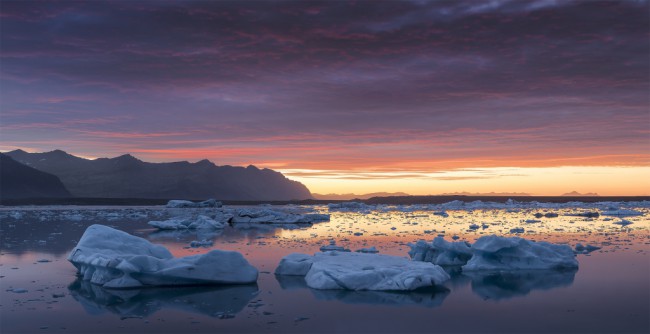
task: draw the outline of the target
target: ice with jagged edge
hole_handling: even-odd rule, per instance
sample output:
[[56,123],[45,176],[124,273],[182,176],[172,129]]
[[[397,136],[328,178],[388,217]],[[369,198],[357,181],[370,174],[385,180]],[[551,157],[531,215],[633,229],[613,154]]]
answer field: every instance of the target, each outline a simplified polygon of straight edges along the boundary
[[447,242],[441,237],[437,237],[430,244],[420,240],[414,244],[408,244],[411,248],[409,254],[413,260],[423,261],[445,266],[462,266],[462,271],[491,270],[527,270],[577,268],[578,262],[573,251],[570,246],[545,242],[536,242],[517,237],[504,237],[491,235],[481,237],[473,244],[462,242]]
[[517,237],[503,237],[492,235],[479,238],[471,247],[473,254],[472,258],[462,267],[462,271],[493,270],[536,270],[563,269],[578,268],[578,262],[572,249],[569,245],[555,244],[547,242],[536,242]]
[[428,243],[422,240],[418,241],[414,244],[407,244],[412,248],[407,254],[415,261],[419,261],[430,262],[438,265],[449,266],[457,266],[466,264],[473,254],[469,244],[463,241],[453,242],[449,242],[440,236],[433,239],[432,243]]
[[76,247],[72,250],[67,259],[78,269],[78,274],[83,280],[109,288],[136,288],[150,286],[168,286],[191,285],[220,284],[243,284],[256,282],[259,273],[240,253],[231,251],[213,250],[205,254],[176,258],[163,246],[153,244],[146,240],[106,226],[94,224],[88,227],[79,241]]
[[305,276],[305,281],[310,288],[325,290],[356,290],[391,291],[408,291],[426,287],[439,286],[451,277],[439,266],[427,262],[411,261],[402,257],[376,254],[330,251],[313,255],[294,253],[284,257],[274,272],[279,275]]

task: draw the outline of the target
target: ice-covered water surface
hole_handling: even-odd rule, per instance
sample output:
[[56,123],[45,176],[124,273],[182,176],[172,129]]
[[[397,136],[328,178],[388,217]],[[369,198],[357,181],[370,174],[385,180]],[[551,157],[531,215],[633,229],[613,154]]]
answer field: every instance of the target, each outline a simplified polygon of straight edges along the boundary
[[[232,224],[220,229],[177,230],[161,231],[146,223],[180,216],[197,217],[214,215],[214,208],[116,207],[52,207],[0,208],[0,285],[1,332],[93,332],[99,324],[106,332],[230,332],[234,331],[309,332],[318,331],[367,332],[448,332],[649,332],[649,293],[650,210],[647,203],[564,204],[560,205],[530,204],[451,203],[433,206],[384,206],[329,209],[325,206],[239,207],[235,209],[267,209],[295,214],[330,213],[330,221],[311,224]],[[291,253],[313,254],[334,241],[336,245],[354,251],[374,247],[380,253],[408,258],[409,244],[422,240],[429,243],[438,235],[449,241],[466,241],[473,244],[478,238],[491,234],[567,244],[578,251],[579,270],[498,272],[465,272],[449,268],[451,279],[445,283],[446,290],[420,290],[411,292],[316,290],[309,288],[303,277],[275,276],[274,271],[281,258]],[[111,290],[77,280],[75,268],[65,258],[92,223],[114,227],[168,248],[175,257],[202,254],[215,249],[241,252],[261,273],[256,285],[159,289]],[[586,253],[587,245],[601,248]]]

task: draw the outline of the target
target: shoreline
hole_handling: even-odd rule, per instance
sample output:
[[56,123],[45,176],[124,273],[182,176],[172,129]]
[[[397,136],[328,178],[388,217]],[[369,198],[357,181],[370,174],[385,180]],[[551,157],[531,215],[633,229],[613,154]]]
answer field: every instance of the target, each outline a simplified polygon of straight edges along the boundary
[[[433,195],[431,196],[402,196],[374,197],[363,200],[356,199],[346,200],[329,200],[315,199],[276,201],[268,200],[217,200],[226,205],[257,205],[261,204],[280,205],[325,205],[331,203],[354,202],[361,202],[367,204],[406,205],[425,204],[441,204],[457,200],[468,202],[478,201],[504,203],[510,199],[519,202],[534,202],[556,203],[579,202],[587,203],[602,202],[627,202],[650,201],[650,196],[475,196],[453,195]],[[36,206],[59,205],[92,206],[96,205],[115,206],[155,206],[166,205],[169,200],[180,198],[162,199],[130,198],[22,198],[18,199],[0,199],[0,206]],[[192,201],[198,201],[206,199],[195,199]]]

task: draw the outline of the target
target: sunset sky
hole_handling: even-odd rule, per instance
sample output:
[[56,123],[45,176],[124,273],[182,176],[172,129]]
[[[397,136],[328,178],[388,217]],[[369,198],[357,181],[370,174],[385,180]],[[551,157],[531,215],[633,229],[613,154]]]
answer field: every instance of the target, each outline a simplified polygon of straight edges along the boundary
[[610,195],[650,195],[650,5],[648,1],[346,1],[208,1],[129,1],[49,2],[3,0],[0,6],[1,35],[0,92],[0,152],[19,148],[34,152],[59,149],[84,157],[111,157],[127,153],[149,162],[208,159],[219,165],[253,165],[275,169],[319,193],[361,193],[381,191],[432,194],[451,192],[524,192],[541,195],[558,195],[572,190]]

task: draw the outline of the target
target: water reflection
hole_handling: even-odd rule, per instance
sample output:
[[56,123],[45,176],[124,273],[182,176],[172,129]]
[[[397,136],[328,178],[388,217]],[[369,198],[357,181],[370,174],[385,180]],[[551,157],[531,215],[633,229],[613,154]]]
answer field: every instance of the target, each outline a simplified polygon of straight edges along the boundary
[[443,288],[421,289],[406,292],[398,291],[362,291],[340,290],[320,290],[309,288],[302,276],[293,276],[277,275],[275,276],[283,290],[309,289],[313,296],[319,300],[336,300],[348,304],[366,304],[396,306],[415,305],[429,308],[440,307],[450,291]]
[[206,315],[213,317],[220,317],[237,314],[243,310],[246,306],[259,292],[257,285],[235,285],[212,287],[185,287],[134,289],[122,290],[106,289],[82,280],[75,280],[68,288],[73,298],[81,304],[88,314],[95,315],[107,312],[113,313],[123,318],[134,317],[142,318],[147,317],[160,310],[168,308]]
[[462,275],[470,278],[472,290],[475,294],[486,300],[503,300],[512,298],[525,296],[535,290],[548,290],[560,287],[567,287],[573,284],[574,279],[577,269],[564,271],[550,270],[520,271],[504,272],[471,272],[463,273]]

